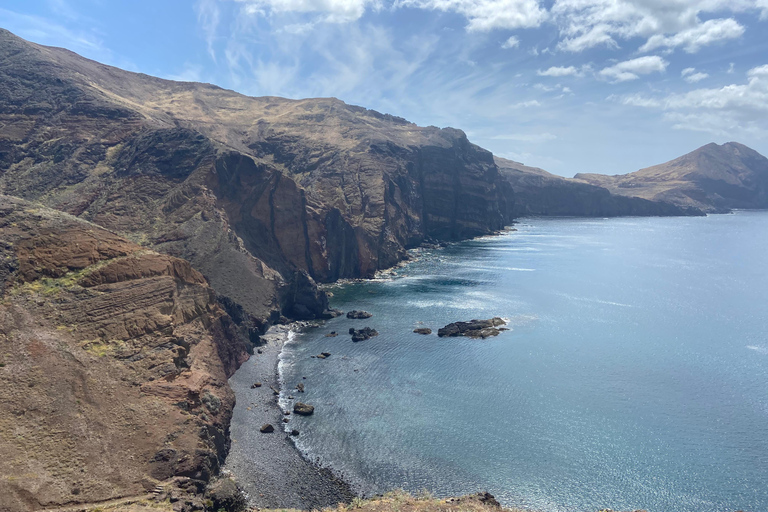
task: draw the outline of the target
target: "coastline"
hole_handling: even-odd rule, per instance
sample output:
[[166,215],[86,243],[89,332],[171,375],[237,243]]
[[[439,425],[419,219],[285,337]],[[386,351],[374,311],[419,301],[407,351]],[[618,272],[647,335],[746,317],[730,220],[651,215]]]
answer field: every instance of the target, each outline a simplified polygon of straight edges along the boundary
[[[231,448],[222,471],[231,475],[246,494],[249,506],[256,508],[290,508],[304,510],[319,509],[334,506],[339,502],[350,503],[356,496],[348,483],[334,475],[330,469],[321,467],[305,458],[284,430],[283,418],[291,419],[292,415],[284,415],[272,388],[280,390],[278,363],[283,346],[296,328],[308,326],[304,321],[287,325],[275,325],[261,338],[264,342],[230,379],[229,383],[236,395],[237,400],[230,428]],[[272,424],[275,432],[263,433],[259,430],[263,424]],[[260,387],[250,388],[256,382],[262,382]]]

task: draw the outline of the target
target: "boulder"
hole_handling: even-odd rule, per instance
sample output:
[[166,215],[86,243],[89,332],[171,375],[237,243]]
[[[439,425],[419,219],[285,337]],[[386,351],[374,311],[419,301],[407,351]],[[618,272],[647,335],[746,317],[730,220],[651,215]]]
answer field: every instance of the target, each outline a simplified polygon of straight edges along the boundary
[[438,330],[438,337],[448,337],[465,336],[486,338],[485,337],[498,335],[500,331],[496,327],[503,325],[507,322],[498,317],[486,320],[480,320],[474,319],[467,322],[456,322],[449,324]]
[[260,382],[256,382],[250,387],[253,389],[258,388],[262,386],[262,383]]
[[413,330],[414,333],[424,335],[428,335],[432,334],[432,330],[429,328],[418,328]]
[[309,405],[301,402],[296,402],[294,405],[293,412],[300,415],[304,416],[308,416],[314,414],[314,406]]
[[260,428],[260,432],[263,433],[270,433],[274,432],[274,428],[273,425],[269,424],[265,424]]
[[293,429],[290,434],[290,435],[295,437],[299,435],[300,433],[297,429]]
[[225,510],[233,512],[239,512],[245,510],[247,504],[245,497],[232,478],[226,477],[222,477],[209,484],[204,496],[212,502],[211,510]]
[[325,337],[329,337],[330,338],[338,336],[338,333],[335,331],[331,331],[331,332],[325,335]]
[[365,311],[359,310],[353,310],[348,312],[346,316],[350,319],[364,319],[371,318],[373,315],[370,313]]
[[357,330],[353,328],[350,328],[349,333],[352,337],[352,341],[355,342],[363,341],[371,338],[372,337],[378,336],[379,333],[376,330],[369,327],[364,327],[364,328]]
[[300,384],[297,384],[296,388],[298,392],[304,392],[305,387],[303,383],[298,383]]

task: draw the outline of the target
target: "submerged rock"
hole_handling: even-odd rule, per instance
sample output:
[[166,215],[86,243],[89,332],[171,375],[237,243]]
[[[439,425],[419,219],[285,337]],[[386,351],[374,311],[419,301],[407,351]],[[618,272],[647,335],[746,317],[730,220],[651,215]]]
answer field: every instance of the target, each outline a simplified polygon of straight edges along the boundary
[[302,383],[298,383],[296,387],[297,391],[303,393],[305,388],[304,384]]
[[449,324],[438,330],[438,337],[448,337],[465,336],[475,338],[484,338],[497,335],[501,332],[495,327],[505,325],[505,321],[499,317],[495,317],[487,320],[480,320],[474,319],[467,322],[456,322]]
[[262,386],[262,383],[260,382],[256,382],[250,387],[253,389],[258,388]]
[[432,330],[429,328],[418,328],[413,330],[414,333],[424,335],[428,335],[432,334]]
[[295,429],[293,429],[290,434],[290,435],[295,437],[299,435],[300,434],[299,430]]
[[294,405],[293,412],[300,415],[307,416],[314,414],[314,406],[300,402],[296,402]]
[[371,318],[373,315],[370,313],[365,311],[359,310],[353,310],[348,312],[346,316],[350,319],[364,319]]
[[325,337],[329,337],[329,338],[338,336],[338,333],[335,331],[331,331],[331,332],[325,335]]
[[369,327],[364,327],[364,328],[357,330],[353,328],[350,328],[349,333],[352,337],[352,342],[357,342],[366,340],[376,336],[379,334],[376,330]]

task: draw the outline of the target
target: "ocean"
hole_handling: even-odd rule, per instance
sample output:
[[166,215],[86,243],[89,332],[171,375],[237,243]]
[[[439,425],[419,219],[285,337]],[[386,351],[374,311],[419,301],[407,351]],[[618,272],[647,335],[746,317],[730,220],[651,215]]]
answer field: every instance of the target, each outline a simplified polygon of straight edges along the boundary
[[[365,321],[336,318],[296,336],[283,348],[279,365],[282,385],[281,403],[288,407],[295,383],[304,382],[307,391],[300,398],[316,407],[314,416],[292,418],[290,427],[301,430],[296,445],[309,457],[345,476],[358,490],[369,495],[397,488],[446,496],[488,490],[504,504],[548,512],[646,509],[651,512],[768,511],[768,212],[742,212],[691,218],[521,219],[509,233],[416,251],[414,261],[375,280],[331,286],[332,306],[347,311],[360,308],[374,315]],[[507,319],[510,330],[485,340],[417,335],[412,332],[417,326],[436,330],[450,322],[498,316]],[[347,330],[367,325],[381,333],[372,339],[353,344]],[[330,351],[327,360],[310,356]]]

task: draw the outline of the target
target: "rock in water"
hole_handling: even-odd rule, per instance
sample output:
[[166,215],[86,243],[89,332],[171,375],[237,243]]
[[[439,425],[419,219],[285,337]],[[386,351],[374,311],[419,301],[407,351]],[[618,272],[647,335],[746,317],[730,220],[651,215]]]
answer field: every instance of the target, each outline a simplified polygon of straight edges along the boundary
[[430,335],[432,332],[433,331],[429,328],[418,328],[413,330],[414,333],[424,335]]
[[353,310],[348,312],[346,316],[350,319],[364,319],[371,318],[373,315],[370,313],[365,311],[359,310]]
[[290,435],[295,437],[299,435],[300,433],[297,429],[293,429],[290,434]]
[[305,388],[304,384],[302,383],[298,383],[300,384],[297,384],[296,388],[298,391],[303,393]]
[[270,433],[274,432],[274,428],[273,425],[269,424],[265,424],[260,428],[260,432],[265,433]]
[[256,382],[250,387],[253,389],[258,388],[262,386],[262,383],[260,382]]
[[367,327],[357,330],[350,327],[349,333],[352,337],[352,341],[355,342],[363,341],[371,338],[372,337],[378,336],[379,333],[376,330],[369,327]]
[[309,405],[301,402],[296,402],[293,409],[294,413],[299,415],[308,416],[314,414],[314,406]]
[[438,330],[438,337],[448,337],[465,336],[475,338],[484,338],[498,335],[500,332],[496,327],[503,325],[507,322],[498,317],[486,320],[480,320],[474,319],[467,322],[456,322],[449,324]]

